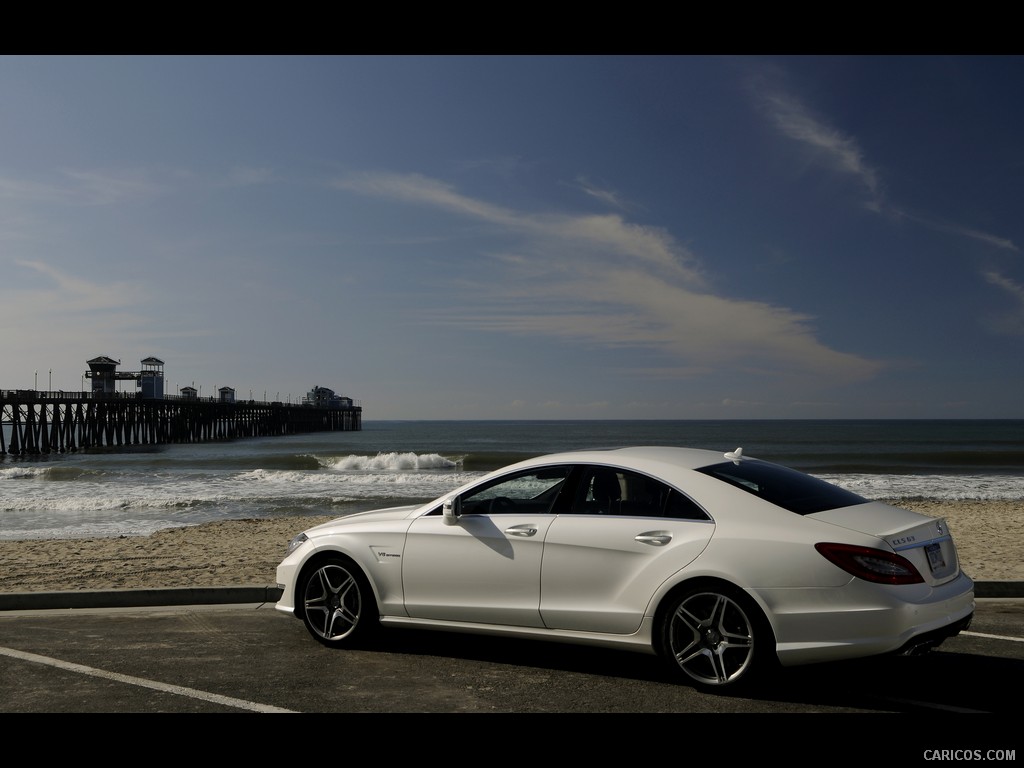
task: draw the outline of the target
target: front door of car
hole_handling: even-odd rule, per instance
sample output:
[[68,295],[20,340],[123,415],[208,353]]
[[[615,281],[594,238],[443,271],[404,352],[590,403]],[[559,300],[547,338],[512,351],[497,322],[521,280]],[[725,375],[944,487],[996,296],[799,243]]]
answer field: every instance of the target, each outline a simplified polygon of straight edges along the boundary
[[552,510],[571,467],[563,466],[514,473],[466,491],[457,501],[461,512],[454,524],[447,524],[440,514],[427,514],[411,523],[402,559],[406,611],[411,618],[536,627],[543,626],[540,615],[540,576],[544,540],[555,516]]
[[615,468],[585,467],[571,514],[560,515],[548,529],[543,563],[541,613],[545,626],[552,629],[623,634],[636,632],[652,596],[667,579],[693,561],[707,545],[714,531],[714,523],[699,507],[680,492],[648,476]]

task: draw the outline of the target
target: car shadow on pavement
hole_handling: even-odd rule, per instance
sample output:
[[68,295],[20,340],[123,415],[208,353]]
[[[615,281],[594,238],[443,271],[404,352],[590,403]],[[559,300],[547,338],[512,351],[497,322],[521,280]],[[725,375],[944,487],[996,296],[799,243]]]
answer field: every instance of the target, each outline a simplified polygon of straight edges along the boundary
[[1022,660],[938,649],[922,656],[886,656],[797,667],[781,670],[773,676],[774,686],[767,683],[753,695],[766,700],[809,703],[882,712],[904,712],[944,711],[956,713],[1019,713],[1019,702],[1004,695],[987,681],[1024,680],[1024,664]]
[[1024,679],[1024,660],[953,651],[936,650],[921,656],[884,656],[771,670],[755,683],[735,690],[699,691],[661,658],[648,654],[527,639],[517,639],[406,629],[388,629],[378,634],[365,650],[405,655],[428,656],[604,677],[650,684],[693,688],[698,695],[726,699],[747,699],[755,702],[784,704],[784,711],[797,711],[805,707],[861,712],[904,713],[943,711],[965,713],[1010,713],[1019,711],[1019,704],[993,692],[992,687],[978,682]]

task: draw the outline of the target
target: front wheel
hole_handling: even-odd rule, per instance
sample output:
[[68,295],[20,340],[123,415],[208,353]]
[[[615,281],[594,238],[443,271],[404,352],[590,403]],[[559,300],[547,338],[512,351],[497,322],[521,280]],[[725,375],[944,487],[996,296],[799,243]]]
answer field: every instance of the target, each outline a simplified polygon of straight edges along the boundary
[[675,667],[700,687],[719,690],[749,682],[754,673],[769,665],[773,646],[772,632],[760,611],[742,592],[726,585],[707,585],[685,591],[674,598],[664,615],[659,634],[662,652]]
[[320,561],[305,573],[301,585],[301,607],[304,624],[312,636],[324,645],[333,646],[350,645],[368,633],[378,622],[375,600],[368,584],[362,574],[351,562],[339,557]]

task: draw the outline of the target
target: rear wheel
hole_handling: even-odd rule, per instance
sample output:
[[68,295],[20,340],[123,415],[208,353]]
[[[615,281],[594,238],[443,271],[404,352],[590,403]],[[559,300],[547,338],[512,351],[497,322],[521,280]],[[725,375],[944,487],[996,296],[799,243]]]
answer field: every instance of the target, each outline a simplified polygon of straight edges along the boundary
[[368,583],[362,573],[352,562],[340,557],[332,557],[317,562],[303,574],[300,591],[302,616],[305,625],[312,636],[320,642],[329,646],[339,646],[350,645],[367,635],[378,623],[376,604]]
[[772,654],[773,638],[771,630],[757,606],[740,591],[728,585],[714,584],[693,588],[678,594],[669,605],[663,616],[660,631],[661,650],[674,667],[700,687],[717,689],[734,688],[747,683],[768,664]]

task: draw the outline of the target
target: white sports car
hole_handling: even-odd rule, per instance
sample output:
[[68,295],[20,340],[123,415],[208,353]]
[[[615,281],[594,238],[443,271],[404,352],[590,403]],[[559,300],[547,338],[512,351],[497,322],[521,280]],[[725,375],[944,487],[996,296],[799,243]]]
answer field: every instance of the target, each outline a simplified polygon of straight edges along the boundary
[[282,595],[275,608],[302,619],[312,636],[328,646],[344,646],[384,625],[514,636],[613,647],[660,654],[696,686],[719,689],[749,680],[761,669],[891,653],[922,653],[968,627],[974,612],[974,583],[962,570],[945,521],[869,500],[803,473],[743,455],[741,448],[727,453],[671,447],[634,447],[555,454],[534,458],[500,469],[426,504],[354,514],[305,531],[292,540],[276,574]]

